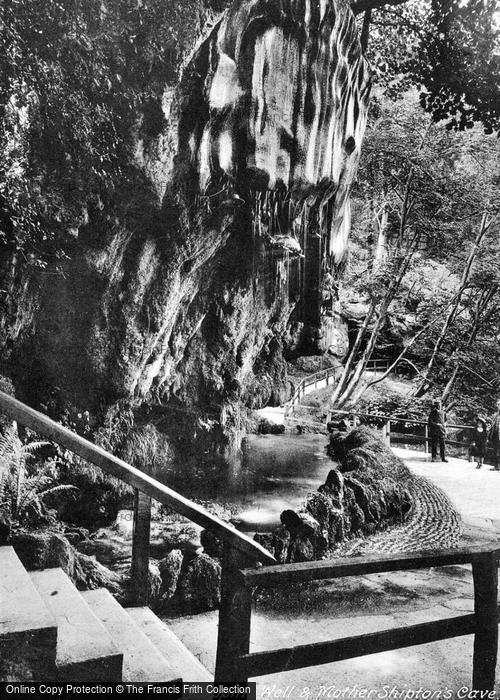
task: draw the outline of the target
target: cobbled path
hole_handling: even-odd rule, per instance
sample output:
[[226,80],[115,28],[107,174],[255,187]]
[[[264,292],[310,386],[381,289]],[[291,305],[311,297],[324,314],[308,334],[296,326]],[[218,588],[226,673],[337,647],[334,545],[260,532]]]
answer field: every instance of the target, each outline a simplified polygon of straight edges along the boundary
[[392,553],[412,551],[422,549],[448,548],[457,546],[462,533],[461,519],[445,492],[424,477],[415,477],[412,486],[413,505],[403,525],[396,526],[372,536],[353,539],[340,544],[334,551],[335,556],[345,556],[367,554],[382,552]]

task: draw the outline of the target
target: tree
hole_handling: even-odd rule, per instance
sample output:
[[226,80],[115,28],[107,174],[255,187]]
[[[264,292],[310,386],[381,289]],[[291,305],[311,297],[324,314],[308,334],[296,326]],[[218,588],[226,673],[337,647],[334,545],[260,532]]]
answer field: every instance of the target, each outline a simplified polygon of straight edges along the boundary
[[[448,330],[455,319],[459,310],[463,295],[469,285],[469,281],[473,270],[473,265],[481,245],[486,234],[494,221],[494,218],[488,217],[488,212],[484,212],[481,218],[478,232],[471,249],[462,273],[458,289],[455,294],[455,297],[445,317],[445,319],[435,343],[429,360],[422,375],[422,381],[416,392],[417,395],[425,393],[427,386],[427,379],[433,367],[439,352],[445,340]],[[479,314],[484,303],[484,299],[480,304],[476,312],[476,323],[479,323]],[[490,296],[488,292],[485,297],[488,302]],[[469,342],[472,342],[475,334],[474,332]],[[447,394],[451,388],[447,386]]]
[[0,147],[2,151],[0,170],[0,244],[16,252],[27,264],[42,267],[65,255],[65,246],[78,226],[86,222],[89,208],[102,209],[105,203],[111,209],[117,187],[133,178],[131,172],[133,135],[139,132],[146,143],[160,132],[164,124],[162,101],[165,88],[176,84],[184,52],[188,51],[200,22],[197,2],[150,0],[139,2],[135,0],[51,0],[41,3],[36,0],[5,0],[0,11]]
[[481,247],[472,246],[454,299],[451,303],[447,314],[442,315],[440,325],[436,324],[435,333],[428,336],[421,349],[426,365],[422,372],[421,390],[429,389],[441,393],[442,401],[461,408],[464,420],[471,420],[475,411],[486,411],[494,405],[500,379],[497,369],[498,363],[498,336],[500,331],[498,307],[498,294],[500,287],[500,263],[498,247],[499,221],[496,215],[483,215],[480,220],[476,242],[481,238]]
[[420,89],[420,104],[432,114],[435,121],[446,120],[448,128],[462,130],[471,128],[475,122],[482,122],[487,133],[500,130],[500,59],[499,26],[497,17],[498,7],[495,0],[353,0],[350,5],[355,13],[363,15],[362,34],[368,57],[374,68],[376,81],[392,96],[412,85]]
[[[395,345],[389,341],[387,348],[393,359],[392,367],[407,357],[424,380],[428,377],[457,316],[463,313],[464,295],[476,270],[473,263],[481,250],[480,246],[494,220],[493,215],[498,205],[495,160],[498,156],[498,143],[475,131],[466,135],[455,133],[433,123],[420,109],[412,93],[407,93],[404,99],[394,102],[382,98],[377,100],[375,117],[367,133],[357,189],[354,194],[356,212],[353,239],[354,246],[344,282],[348,295],[353,291],[366,300],[367,311],[352,343],[342,376],[332,397],[337,407],[356,402],[367,387],[363,375],[373,351],[380,353],[396,316],[405,318],[404,338]],[[493,299],[484,280],[479,311],[480,316]],[[435,267],[445,279],[444,286],[430,274]],[[382,378],[367,383],[372,386]],[[479,230],[473,231],[477,219]]]

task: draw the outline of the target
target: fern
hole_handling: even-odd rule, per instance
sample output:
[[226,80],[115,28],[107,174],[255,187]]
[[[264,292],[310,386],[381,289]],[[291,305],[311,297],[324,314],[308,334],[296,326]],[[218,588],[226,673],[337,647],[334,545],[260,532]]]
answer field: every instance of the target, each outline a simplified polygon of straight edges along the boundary
[[40,466],[35,474],[28,474],[28,462],[35,457],[37,452],[49,443],[42,441],[34,441],[24,444],[18,436],[16,426],[12,425],[0,437],[0,509],[5,510],[15,522],[21,522],[27,515],[31,506],[37,511],[41,511],[43,507],[43,501],[47,496],[76,489],[75,485],[57,484],[54,472],[54,462],[48,462]]

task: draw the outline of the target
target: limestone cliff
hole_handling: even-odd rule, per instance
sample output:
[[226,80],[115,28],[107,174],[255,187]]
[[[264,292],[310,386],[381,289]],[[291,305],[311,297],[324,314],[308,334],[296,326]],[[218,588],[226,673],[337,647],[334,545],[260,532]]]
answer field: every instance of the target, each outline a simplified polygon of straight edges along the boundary
[[[350,224],[349,193],[362,139],[369,89],[368,71],[360,49],[353,16],[345,0],[237,0],[232,4],[194,1],[184,3],[195,19],[162,93],[155,96],[162,109],[161,129],[148,130],[144,108],[127,145],[130,157],[111,188],[89,191],[84,207],[60,236],[64,258],[35,271],[10,247],[4,244],[0,272],[5,302],[0,313],[2,372],[14,378],[19,395],[33,403],[42,400],[55,414],[74,406],[67,414],[80,430],[81,415],[88,410],[88,431],[104,423],[113,447],[126,440],[128,430],[152,422],[179,447],[221,444],[245,427],[240,408],[285,400],[288,390],[283,352],[326,350],[335,331],[336,275],[343,258]],[[60,195],[63,202],[71,188],[65,183]],[[33,137],[33,129],[25,129],[24,141]]]

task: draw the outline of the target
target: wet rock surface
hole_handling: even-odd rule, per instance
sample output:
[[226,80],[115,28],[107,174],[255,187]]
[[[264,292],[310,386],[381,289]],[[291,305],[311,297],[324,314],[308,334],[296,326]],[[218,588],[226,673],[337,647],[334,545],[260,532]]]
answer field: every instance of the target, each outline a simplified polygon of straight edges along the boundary
[[361,535],[370,535],[389,526],[403,523],[411,510],[413,502],[412,493],[415,479],[402,461],[382,443],[379,436],[368,428],[361,427],[348,433],[333,433],[327,453],[337,461],[338,466],[330,471],[325,483],[307,497],[303,507],[297,511],[286,510],[280,515],[283,528],[270,535],[257,535],[256,539],[271,550],[277,559],[284,563],[324,558],[340,543],[347,539]]
[[184,556],[181,550],[177,549],[171,551],[165,558],[159,561],[158,565],[162,583],[160,591],[161,603],[166,605],[172,599],[177,589],[177,585],[183,562]]
[[192,612],[202,611],[217,608],[220,602],[221,564],[205,554],[200,554],[188,563],[185,570],[178,583],[176,594],[177,600],[182,609]]
[[[79,193],[83,204],[73,212],[73,191],[80,183],[50,178],[54,190],[40,192],[40,206],[59,199],[69,221],[53,221],[62,255],[49,254],[44,273],[10,249],[0,267],[0,287],[8,290],[9,301],[0,312],[0,359],[9,363],[19,397],[89,436],[103,438],[105,446],[128,453],[137,431],[165,460],[197,458],[211,448],[217,453],[238,443],[250,420],[248,410],[286,401],[293,391],[284,357],[317,350],[336,327],[334,281],[322,285],[323,267],[332,280],[345,255],[350,223],[349,193],[359,157],[365,122],[370,84],[369,69],[361,51],[354,17],[345,0],[309,4],[288,0],[208,3],[197,0],[180,2],[191,21],[174,14],[184,41],[161,69],[168,83],[149,86],[148,109],[159,116],[154,130],[139,105],[134,124],[112,190]],[[40,182],[53,170],[37,147],[38,123],[27,123],[19,148],[33,149],[33,162],[40,160]],[[89,515],[83,503],[81,519]],[[135,67],[148,73],[150,65]],[[134,445],[133,457],[142,449]]]

